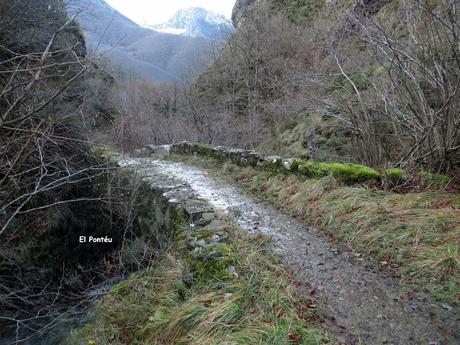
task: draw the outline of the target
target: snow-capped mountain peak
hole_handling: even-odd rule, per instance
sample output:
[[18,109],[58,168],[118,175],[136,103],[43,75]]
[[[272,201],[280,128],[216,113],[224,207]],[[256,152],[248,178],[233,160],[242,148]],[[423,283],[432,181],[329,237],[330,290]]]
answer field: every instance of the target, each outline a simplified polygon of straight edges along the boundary
[[154,30],[161,32],[194,37],[202,37],[212,39],[226,39],[234,30],[232,23],[223,15],[209,11],[205,9],[197,7],[193,7],[191,8],[179,10],[172,18],[165,23],[158,25],[144,25]]

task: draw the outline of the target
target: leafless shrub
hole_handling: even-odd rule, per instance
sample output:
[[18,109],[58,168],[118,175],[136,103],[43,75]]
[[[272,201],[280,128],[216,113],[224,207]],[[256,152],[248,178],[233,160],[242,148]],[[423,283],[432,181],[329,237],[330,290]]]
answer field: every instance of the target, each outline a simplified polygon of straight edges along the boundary
[[417,167],[445,172],[452,171],[460,162],[460,148],[459,85],[460,81],[459,38],[459,22],[458,4],[454,1],[439,1],[435,6],[423,1],[413,0],[403,2],[401,24],[392,28],[374,21],[361,21],[355,17],[359,44],[365,47],[360,55],[364,62],[359,69],[350,61],[351,56],[343,52],[345,48],[339,48],[336,60],[340,72],[351,86],[353,96],[341,99],[339,106],[343,114],[348,114],[343,119],[343,123],[351,126],[355,131],[359,154],[366,163],[374,165],[395,165]]
[[[132,221],[125,204],[135,193],[124,184],[123,188],[116,184],[112,168],[105,160],[93,154],[84,134],[85,121],[94,121],[87,115],[101,112],[96,107],[94,89],[100,89],[89,76],[95,73],[94,61],[87,56],[82,34],[73,18],[67,17],[63,2],[59,0],[36,1],[16,0],[12,1],[0,1],[0,232],[0,329],[4,330],[3,322],[16,323],[18,330],[29,329],[40,331],[53,325],[65,312],[65,302],[74,302],[81,294],[81,289],[110,276],[100,265],[101,255],[91,257],[89,251],[77,250],[78,230],[114,232],[129,228]],[[91,271],[88,265],[80,268],[81,283],[67,266],[66,255],[81,259],[96,259]],[[77,287],[63,293],[70,286]],[[93,88],[87,87],[92,82]]]

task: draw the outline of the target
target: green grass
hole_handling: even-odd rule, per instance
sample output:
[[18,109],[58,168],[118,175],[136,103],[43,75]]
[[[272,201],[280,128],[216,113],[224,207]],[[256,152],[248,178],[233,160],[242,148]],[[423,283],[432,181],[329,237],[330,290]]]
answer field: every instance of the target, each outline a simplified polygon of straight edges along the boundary
[[418,176],[422,178],[427,185],[441,186],[442,187],[446,186],[452,182],[452,180],[450,177],[443,175],[440,174],[423,171],[418,173]]
[[388,181],[391,187],[395,187],[403,184],[407,181],[409,177],[407,173],[403,170],[402,169],[392,168],[393,169],[388,169],[384,171],[384,176]]
[[132,275],[131,279],[117,285],[98,303],[92,321],[82,328],[69,335],[64,343],[73,345],[110,344],[184,344],[197,345],[238,344],[267,344],[280,345],[303,344],[307,345],[330,344],[330,339],[320,327],[311,321],[316,310],[310,301],[301,299],[300,295],[293,285],[291,273],[280,265],[278,259],[272,256],[267,248],[267,239],[260,236],[247,236],[239,230],[233,229],[228,250],[238,277],[223,277],[206,274],[194,274],[195,282],[191,287],[182,282],[184,271],[197,270],[187,257],[178,254],[187,250],[179,250],[165,257],[153,267],[141,273]]
[[[307,179],[296,174],[280,174],[269,171],[248,167],[242,168],[228,162],[224,164],[216,160],[203,157],[180,156],[171,158],[202,166],[232,182],[236,182],[252,195],[271,203],[282,211],[319,227],[334,240],[349,244],[356,250],[374,259],[377,264],[389,269],[389,273],[395,273],[401,276],[408,287],[414,287],[428,290],[439,302],[458,303],[460,295],[460,195],[442,190],[429,190],[417,193],[398,194],[369,188],[364,186],[349,186],[340,184],[332,174],[320,173],[324,177]],[[398,171],[393,176],[400,176]]]

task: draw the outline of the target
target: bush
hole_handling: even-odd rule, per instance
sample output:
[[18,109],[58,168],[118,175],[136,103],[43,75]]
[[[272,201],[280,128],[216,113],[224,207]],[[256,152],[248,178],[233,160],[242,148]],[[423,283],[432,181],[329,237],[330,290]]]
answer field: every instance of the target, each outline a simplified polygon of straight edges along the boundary
[[444,186],[448,185],[451,181],[452,180],[450,177],[443,175],[440,174],[423,171],[418,174],[419,178],[420,177],[424,180],[426,184],[431,185]]
[[393,169],[388,169],[384,171],[384,176],[387,180],[391,186],[398,186],[405,183],[408,179],[408,175],[407,174],[404,170],[395,168],[391,168]]
[[295,170],[301,175],[311,178],[319,178],[331,175],[338,180],[347,184],[361,183],[373,180],[379,180],[382,176],[375,170],[365,166],[353,164],[329,163],[307,162],[295,161]]

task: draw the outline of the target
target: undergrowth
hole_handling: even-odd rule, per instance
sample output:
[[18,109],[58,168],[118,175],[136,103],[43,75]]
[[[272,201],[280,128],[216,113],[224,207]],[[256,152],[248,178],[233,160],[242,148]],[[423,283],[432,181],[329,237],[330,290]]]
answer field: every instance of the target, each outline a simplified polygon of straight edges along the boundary
[[248,236],[237,230],[233,230],[231,235],[232,259],[237,275],[224,277],[210,275],[194,274],[194,283],[188,283],[184,276],[195,269],[188,265],[189,260],[181,255],[187,250],[175,250],[150,269],[134,275],[128,280],[113,287],[110,293],[99,302],[91,322],[68,337],[65,344],[99,345],[108,344],[188,344],[192,345],[231,344],[271,344],[275,345],[292,344],[316,345],[330,343],[327,335],[314,323],[315,305],[307,300],[301,300],[292,282],[291,273],[280,265],[277,259],[272,256],[267,248],[267,240],[260,236]]
[[[319,227],[327,233],[333,241],[348,243],[355,250],[374,258],[378,264],[401,276],[405,283],[430,292],[437,301],[448,303],[458,303],[460,296],[460,195],[442,190],[427,190],[417,193],[398,194],[361,186],[346,186],[330,175],[311,179],[306,179],[295,174],[282,174],[250,167],[243,168],[228,162],[224,164],[214,159],[202,157],[181,156],[176,159],[207,168],[221,176],[237,182],[247,191],[259,198],[269,202],[285,212]],[[405,177],[397,171],[390,171],[391,177],[397,180]],[[174,156],[168,158],[175,160]]]

